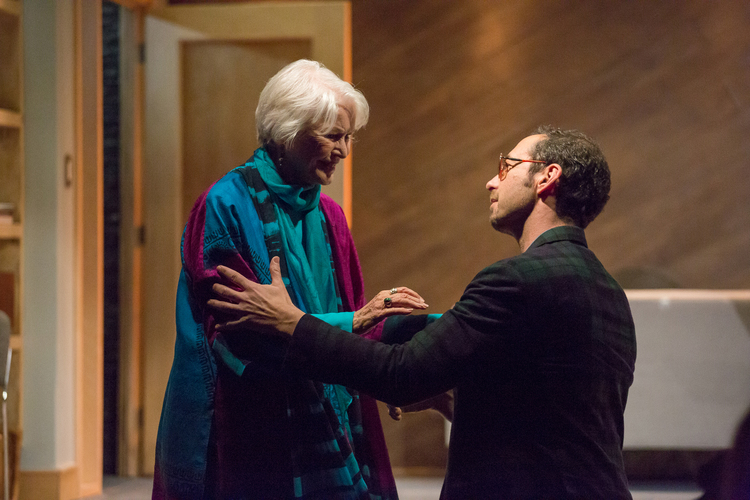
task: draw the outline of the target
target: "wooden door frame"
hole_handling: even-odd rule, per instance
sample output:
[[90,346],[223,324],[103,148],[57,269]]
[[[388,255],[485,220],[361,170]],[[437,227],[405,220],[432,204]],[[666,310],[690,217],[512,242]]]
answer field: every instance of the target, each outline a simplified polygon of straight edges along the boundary
[[[77,352],[76,455],[79,494],[83,496],[99,493],[102,487],[103,397],[103,260],[104,256],[103,233],[103,99],[102,76],[102,25],[101,2],[75,1],[76,152],[76,336]],[[125,476],[135,476],[138,472],[138,457],[141,444],[140,432],[141,380],[140,324],[141,250],[138,235],[142,220],[142,171],[143,65],[138,56],[142,41],[145,7],[142,3],[124,0],[113,0],[132,11],[132,22],[125,25],[121,45],[122,65],[125,75],[122,82],[124,130],[121,186],[123,190],[123,210],[120,269],[131,280],[121,279],[120,366],[118,445],[118,474]]]
[[101,2],[75,1],[75,57],[76,189],[76,348],[77,357],[76,448],[76,460],[78,467],[78,494],[84,496],[100,492],[102,483],[103,400],[103,161],[102,19]]
[[121,159],[120,178],[121,200],[120,257],[120,351],[118,401],[118,475],[133,477],[139,474],[138,458],[142,447],[141,424],[142,379],[141,374],[141,337],[142,235],[143,213],[142,208],[143,146],[143,98],[144,88],[143,61],[140,55],[144,40],[145,7],[133,1],[117,0],[120,4],[129,9],[132,15],[121,18],[120,62],[121,72]]

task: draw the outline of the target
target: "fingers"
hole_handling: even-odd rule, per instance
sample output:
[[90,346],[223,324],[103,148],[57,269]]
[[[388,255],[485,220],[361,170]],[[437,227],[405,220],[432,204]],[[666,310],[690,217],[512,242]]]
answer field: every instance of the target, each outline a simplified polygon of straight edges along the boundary
[[395,288],[398,294],[399,293],[411,296],[417,299],[422,302],[424,302],[424,300],[418,293],[411,289],[407,287],[395,287]]
[[212,299],[207,300],[207,306],[215,310],[227,313],[238,312],[242,311],[239,305],[232,302],[227,302],[222,300]]
[[410,289],[405,287],[399,287],[394,289],[381,291],[377,294],[362,308],[355,312],[352,329],[356,333],[360,333],[365,331],[379,321],[387,317],[395,315],[407,315],[412,313],[415,309],[426,310],[428,306],[421,297]]
[[218,274],[222,277],[226,279],[242,288],[248,288],[248,284],[253,282],[246,278],[238,272],[226,266],[222,265],[218,265],[216,268]]
[[[252,289],[257,284],[231,268],[223,265],[217,265],[216,270],[221,277],[236,285],[240,288],[244,290]],[[284,286],[280,268],[280,260],[278,256],[272,259],[270,263],[269,268],[272,280],[272,284],[277,285]],[[237,296],[231,288],[220,285],[213,285],[213,291],[223,297],[236,300]]]
[[224,285],[220,283],[214,283],[212,286],[212,291],[218,296],[232,301],[237,302],[239,298],[239,293],[235,290]]
[[402,412],[401,408],[392,406],[393,405],[387,405],[389,415],[392,419],[396,421],[400,421],[402,417]]
[[240,273],[224,265],[217,265],[216,270],[221,278],[234,285],[241,290],[236,289],[218,282],[212,285],[212,291],[219,298],[212,298],[206,303],[209,307],[222,312],[241,312],[241,308],[238,304],[242,302],[242,291],[249,289],[254,283],[250,280],[246,278]]
[[280,258],[277,256],[273,257],[270,263],[270,272],[272,280],[272,284],[284,286],[280,268]]
[[223,332],[232,331],[241,329],[244,325],[243,319],[236,319],[234,320],[229,320],[219,323],[215,323],[214,327],[216,331]]
[[416,309],[426,309],[429,307],[422,298],[417,299],[410,296],[398,297],[397,293],[396,300],[391,303],[395,303],[395,305]]
[[[429,307],[422,298],[422,297],[415,293],[411,294],[399,292],[392,294],[388,291],[381,291],[376,297],[380,302],[379,306],[382,308],[386,308],[390,309],[395,308],[426,309]],[[384,299],[390,298],[390,307],[386,306]]]
[[385,309],[381,311],[376,315],[379,320],[392,316],[399,315],[408,315],[412,313],[415,309],[405,308],[395,308],[391,308]]

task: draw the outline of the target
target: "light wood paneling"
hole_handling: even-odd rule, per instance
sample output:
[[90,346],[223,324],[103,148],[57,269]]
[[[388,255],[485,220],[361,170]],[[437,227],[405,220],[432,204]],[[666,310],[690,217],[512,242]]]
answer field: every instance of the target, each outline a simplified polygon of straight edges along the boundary
[[9,239],[17,240],[21,238],[22,234],[22,225],[13,223],[15,224],[0,224],[0,239],[4,240]]
[[287,64],[299,59],[311,57],[311,40],[264,41],[207,41],[185,42],[182,49],[183,117],[183,152],[182,221],[186,221],[194,202],[205,189],[233,168],[244,163],[258,146],[255,125],[255,111],[260,93],[269,79]]
[[483,185],[494,173],[498,153],[508,150],[538,124],[549,123],[581,129],[598,139],[609,159],[613,174],[612,200],[587,232],[591,246],[614,274],[635,266],[662,270],[685,288],[750,288],[750,201],[750,178],[745,174],[750,156],[750,70],[745,60],[750,46],[750,11],[739,2],[711,3],[688,1],[679,3],[521,2],[490,3],[470,0],[465,2],[414,1],[400,7],[399,16],[388,15],[387,2],[354,2],[354,78],[372,105],[372,120],[358,142],[354,189],[355,234],[365,270],[369,293],[398,284],[418,286],[430,304],[442,310],[455,301],[474,272],[497,259],[515,253],[515,244],[507,237],[495,234],[487,223],[488,197]]
[[15,112],[4,109],[0,109],[0,127],[4,127],[19,128],[22,126],[22,118],[20,113]]
[[32,499],[40,499],[71,500],[80,497],[77,484],[79,470],[75,467],[70,467],[59,470],[25,471],[21,471],[22,479],[20,482],[20,492],[18,496],[21,500]]
[[143,64],[140,60],[139,49],[143,40],[145,15],[142,10],[130,11],[121,9],[120,103],[122,112],[120,125],[121,147],[120,169],[121,203],[120,256],[120,310],[120,341],[118,437],[118,474],[125,476],[136,476],[139,472],[138,465],[142,444],[141,430],[142,404],[142,325],[141,321],[142,301],[142,245],[139,234],[143,221],[142,207],[143,157]]
[[[354,0],[353,5],[353,79],[371,103],[371,121],[358,138],[353,184],[353,231],[362,262],[368,295],[402,284],[417,289],[436,313],[451,307],[476,272],[492,262],[518,253],[514,240],[493,231],[488,222],[488,195],[484,184],[495,174],[498,154],[506,152],[540,123],[580,129],[599,140],[612,168],[612,198],[602,214],[587,230],[589,244],[606,266],[626,287],[637,287],[645,281],[672,282],[686,288],[750,288],[750,115],[750,29],[750,10],[745,2],[706,2],[699,0],[672,2],[529,1],[417,0],[399,3],[397,11],[387,0]],[[396,456],[408,456],[416,448],[397,449],[412,436],[399,424],[386,423],[389,445]]]
[[0,4],[0,72],[3,76],[0,80],[0,108],[16,111],[20,111],[21,101],[21,66],[20,13],[20,4],[16,2],[5,1]]
[[150,7],[152,3],[151,0],[112,0],[112,1],[125,7],[132,10],[140,10],[142,11]]
[[80,495],[85,496],[100,492],[102,483],[103,403],[103,156],[102,41],[101,6],[98,2],[95,8],[85,8],[91,5],[84,0],[76,0],[76,7],[76,201],[76,264],[77,284],[76,311],[77,339],[77,398],[76,446],[79,488]]
[[16,15],[16,16],[20,15],[21,9],[21,5],[19,0],[0,0],[0,11],[9,14]]
[[22,179],[21,154],[21,130],[18,128],[8,128],[0,126],[0,202],[10,202],[14,204],[14,221],[18,222],[20,219],[22,192],[23,187],[21,183]]

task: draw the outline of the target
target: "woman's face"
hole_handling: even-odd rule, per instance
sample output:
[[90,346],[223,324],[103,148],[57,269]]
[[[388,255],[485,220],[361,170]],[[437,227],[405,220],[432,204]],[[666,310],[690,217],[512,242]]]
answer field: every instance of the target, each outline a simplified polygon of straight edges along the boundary
[[333,129],[324,134],[316,132],[308,132],[297,137],[292,145],[286,149],[280,173],[284,181],[292,185],[310,186],[318,184],[323,185],[330,184],[337,164],[349,155],[353,130],[351,111],[343,105],[339,105],[337,119]]

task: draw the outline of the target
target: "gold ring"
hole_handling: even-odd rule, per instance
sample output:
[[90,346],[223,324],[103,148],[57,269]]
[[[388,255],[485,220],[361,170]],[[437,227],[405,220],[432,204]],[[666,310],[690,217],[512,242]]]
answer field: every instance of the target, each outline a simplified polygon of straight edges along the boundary
[[386,297],[385,299],[384,297],[384,303],[386,308],[391,308],[392,306],[392,301],[390,297]]

